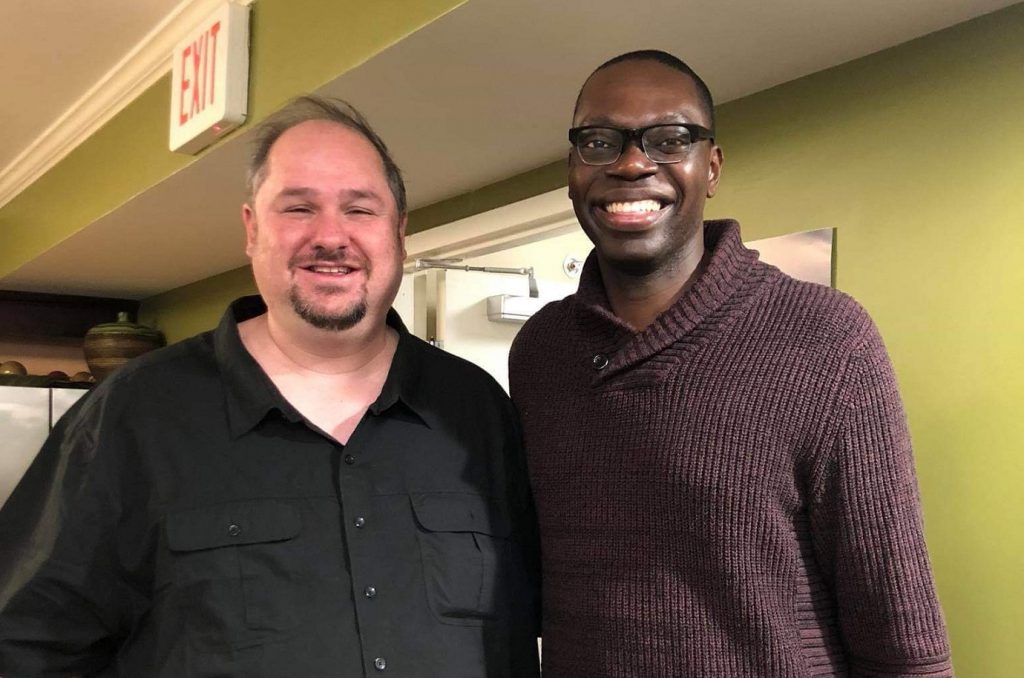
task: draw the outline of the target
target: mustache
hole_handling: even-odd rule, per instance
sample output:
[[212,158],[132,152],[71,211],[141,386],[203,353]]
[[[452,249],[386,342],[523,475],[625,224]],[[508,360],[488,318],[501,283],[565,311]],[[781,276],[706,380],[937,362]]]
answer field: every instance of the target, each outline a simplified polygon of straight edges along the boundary
[[314,265],[321,265],[362,269],[367,267],[365,262],[361,257],[357,257],[344,250],[327,250],[319,248],[310,253],[297,254],[290,258],[288,264],[292,268],[308,267]]

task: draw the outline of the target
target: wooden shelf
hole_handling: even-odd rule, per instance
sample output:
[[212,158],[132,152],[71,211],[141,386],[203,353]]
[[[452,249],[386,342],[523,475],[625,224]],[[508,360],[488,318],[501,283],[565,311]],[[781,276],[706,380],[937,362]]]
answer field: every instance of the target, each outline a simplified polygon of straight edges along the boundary
[[119,311],[128,311],[135,319],[140,303],[135,300],[22,292],[0,291],[0,337],[19,339],[81,340],[90,328],[100,323],[115,322]]

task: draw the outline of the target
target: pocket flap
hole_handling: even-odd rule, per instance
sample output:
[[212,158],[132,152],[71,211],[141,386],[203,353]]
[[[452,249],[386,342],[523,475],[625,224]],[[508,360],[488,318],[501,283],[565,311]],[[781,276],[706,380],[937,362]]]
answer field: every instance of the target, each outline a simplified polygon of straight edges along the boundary
[[288,540],[298,535],[301,528],[301,520],[297,508],[287,503],[271,500],[239,501],[179,511],[167,516],[167,535],[169,548],[173,551],[191,551],[229,546]]
[[510,528],[507,518],[496,508],[487,497],[469,493],[419,493],[411,495],[412,504],[417,520],[425,530],[440,532],[474,532],[501,537],[509,536]]

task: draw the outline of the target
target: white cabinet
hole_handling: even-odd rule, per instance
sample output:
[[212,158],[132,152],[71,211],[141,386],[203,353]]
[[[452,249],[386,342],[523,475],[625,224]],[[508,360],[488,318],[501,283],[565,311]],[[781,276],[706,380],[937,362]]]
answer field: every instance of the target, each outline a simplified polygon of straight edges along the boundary
[[44,442],[52,426],[66,410],[88,391],[77,389],[43,388],[12,386],[0,386],[0,507],[4,504]]

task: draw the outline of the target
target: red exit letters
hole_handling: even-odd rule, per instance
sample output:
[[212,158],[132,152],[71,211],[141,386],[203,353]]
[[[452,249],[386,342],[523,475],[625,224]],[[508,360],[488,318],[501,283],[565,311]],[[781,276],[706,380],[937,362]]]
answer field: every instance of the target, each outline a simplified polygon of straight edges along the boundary
[[172,65],[169,114],[169,150],[176,152],[195,154],[240,125],[246,118],[248,91],[250,6],[237,0],[219,0],[219,7],[181,36],[169,54]]
[[221,27],[219,19],[189,44],[182,49],[180,55],[181,64],[179,113],[179,124],[184,125],[194,116],[205,110],[206,106],[214,103],[216,94],[215,90],[216,72],[217,37]]

